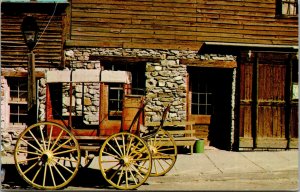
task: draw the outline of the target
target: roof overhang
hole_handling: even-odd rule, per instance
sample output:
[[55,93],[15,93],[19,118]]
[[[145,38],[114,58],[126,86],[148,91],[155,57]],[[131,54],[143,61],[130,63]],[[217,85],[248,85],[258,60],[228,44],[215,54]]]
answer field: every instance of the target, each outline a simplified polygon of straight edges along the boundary
[[223,52],[235,54],[233,53],[239,53],[243,51],[247,51],[252,50],[250,51],[267,52],[279,52],[294,53],[298,52],[298,46],[292,45],[286,45],[260,44],[242,43],[238,43],[218,42],[204,42],[202,47],[200,48],[199,53],[212,52]]
[[20,13],[29,12],[36,13],[34,12],[41,13],[47,13],[51,14],[55,6],[55,10],[56,9],[55,13],[58,14],[65,12],[66,7],[70,6],[68,0],[34,0],[36,1],[28,0],[2,0],[1,3],[1,12],[8,14],[11,13]]

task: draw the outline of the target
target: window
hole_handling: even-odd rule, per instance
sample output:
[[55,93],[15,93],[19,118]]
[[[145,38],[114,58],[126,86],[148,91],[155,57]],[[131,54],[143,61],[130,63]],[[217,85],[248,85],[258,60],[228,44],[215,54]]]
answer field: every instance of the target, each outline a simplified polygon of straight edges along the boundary
[[146,79],[145,72],[146,68],[145,67],[145,63],[141,62],[133,63],[129,63],[109,62],[103,62],[102,65],[103,65],[105,70],[112,70],[119,71],[117,70],[123,71],[127,71],[131,72],[132,78],[131,94],[144,95],[145,95],[145,83]]
[[210,79],[210,76],[207,70],[199,69],[195,69],[190,71],[190,79],[191,101],[191,113],[193,114],[200,115],[211,115],[213,110],[212,99],[213,95],[212,91],[212,87]]
[[211,114],[212,110],[212,93],[209,89],[209,87],[207,83],[203,84],[198,81],[193,83],[192,100],[191,106],[192,112],[192,114]]
[[286,16],[297,16],[298,14],[298,0],[277,0],[277,15]]
[[24,127],[26,126],[27,118],[27,79],[25,78],[8,78],[8,84],[10,88],[10,98],[9,102],[10,114],[10,124],[11,126]]
[[109,114],[108,118],[111,120],[114,120],[121,119],[122,111],[122,105],[123,95],[124,93],[122,84],[109,84],[109,99],[108,104]]

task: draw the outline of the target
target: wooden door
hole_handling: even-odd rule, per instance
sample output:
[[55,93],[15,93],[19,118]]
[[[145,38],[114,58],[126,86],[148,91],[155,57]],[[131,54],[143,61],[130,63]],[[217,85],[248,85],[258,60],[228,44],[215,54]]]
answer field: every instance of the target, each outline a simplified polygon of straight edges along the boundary
[[248,62],[244,60],[240,65],[240,89],[239,112],[239,148],[289,148],[295,146],[295,142],[291,144],[291,138],[295,138],[295,132],[297,124],[295,120],[298,116],[294,106],[298,106],[298,103],[291,105],[290,90],[291,81],[289,81],[291,72],[289,66],[287,55],[281,55],[281,58],[273,57],[273,55],[258,54],[254,60]]

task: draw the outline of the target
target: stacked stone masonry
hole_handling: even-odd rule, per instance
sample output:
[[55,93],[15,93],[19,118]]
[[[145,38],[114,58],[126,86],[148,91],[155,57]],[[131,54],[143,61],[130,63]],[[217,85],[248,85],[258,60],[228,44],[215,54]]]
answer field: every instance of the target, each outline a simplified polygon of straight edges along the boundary
[[[156,122],[161,120],[162,112],[168,104],[171,104],[170,112],[167,117],[167,121],[182,121],[186,119],[186,99],[187,95],[186,90],[187,67],[179,62],[180,59],[215,60],[236,61],[235,56],[229,55],[207,54],[203,55],[199,55],[197,51],[173,50],[134,49],[112,48],[71,48],[65,51],[66,67],[64,70],[89,69],[103,69],[100,60],[90,60],[90,56],[106,56],[154,58],[160,62],[146,62],[146,98],[148,102],[145,109],[145,122]],[[72,114],[79,116],[83,116],[84,123],[87,125],[95,125],[99,123],[99,86],[93,83],[86,84],[73,84],[72,102]],[[9,93],[9,89],[5,78],[1,77],[1,136],[2,138],[1,149],[12,152],[14,144],[20,131],[12,130],[9,125],[9,106],[7,102],[7,98]],[[38,121],[45,121],[46,107],[46,79],[41,77],[38,81]],[[63,86],[63,107],[62,115],[68,115],[70,111],[69,108],[70,102],[69,91],[69,84]],[[35,68],[39,71],[58,70],[56,69]],[[15,68],[14,71],[20,70],[19,68]],[[20,69],[24,71],[27,69]]]
[[175,50],[164,50],[142,49],[103,48],[73,48],[65,51],[66,60],[69,62],[69,67],[73,69],[97,69],[101,68],[101,61],[95,60],[96,61],[90,60],[90,56],[115,56],[149,58],[155,58],[161,61],[156,63],[152,62],[146,62],[146,98],[148,101],[145,111],[145,122],[155,122],[160,121],[162,112],[168,104],[171,104],[171,108],[166,121],[182,121],[186,119],[186,82],[187,70],[186,65],[180,65],[179,59],[213,60],[219,60],[232,61],[236,60],[235,56],[229,55],[207,54],[203,55],[199,55],[197,51]]

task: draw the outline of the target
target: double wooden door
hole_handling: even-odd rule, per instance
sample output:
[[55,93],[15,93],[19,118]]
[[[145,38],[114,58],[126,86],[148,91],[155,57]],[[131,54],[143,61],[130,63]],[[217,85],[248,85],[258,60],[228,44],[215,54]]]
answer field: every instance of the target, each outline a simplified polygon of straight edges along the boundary
[[239,102],[239,148],[297,148],[298,144],[298,100],[293,100],[292,94],[293,80],[293,69],[295,69],[291,55],[285,54],[278,55],[274,54],[270,54],[256,53],[253,59],[249,61],[243,59],[239,66],[240,89]]

